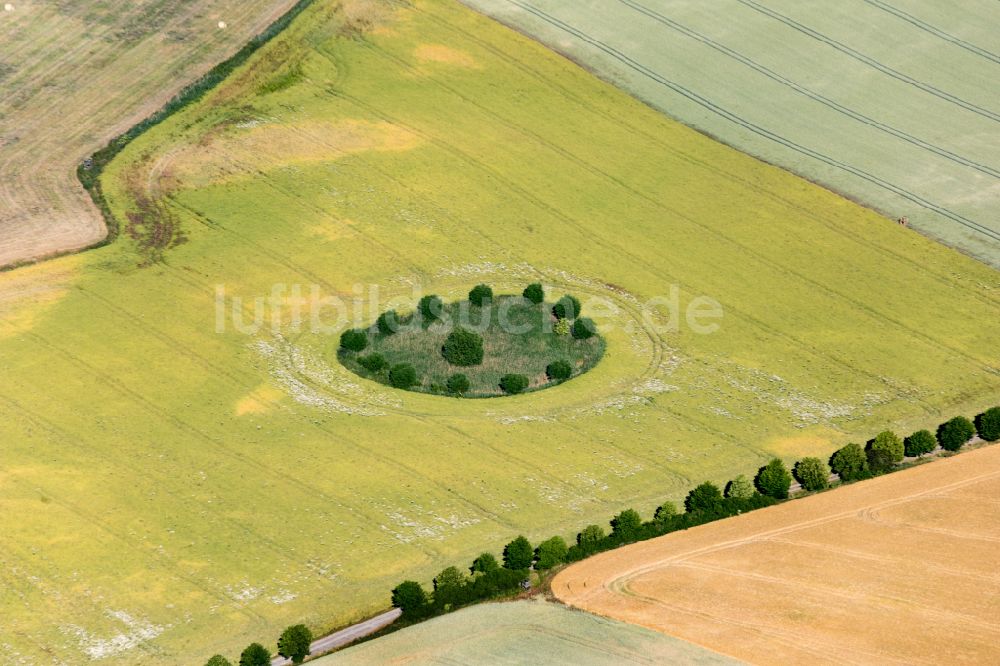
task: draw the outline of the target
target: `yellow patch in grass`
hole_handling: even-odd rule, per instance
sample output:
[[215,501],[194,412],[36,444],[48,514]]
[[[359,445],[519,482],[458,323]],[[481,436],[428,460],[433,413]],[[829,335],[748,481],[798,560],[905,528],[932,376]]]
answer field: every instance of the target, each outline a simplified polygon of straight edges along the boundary
[[237,402],[235,408],[235,415],[240,416],[248,414],[260,414],[270,412],[274,407],[274,403],[278,401],[283,395],[279,390],[269,385],[263,384]]
[[801,434],[789,437],[774,438],[765,442],[763,448],[778,457],[785,458],[815,456],[825,460],[835,449],[844,444],[842,434],[830,428],[824,428],[814,427]]
[[169,164],[160,166],[162,172],[169,170],[171,180],[186,187],[197,187],[273,169],[336,160],[348,154],[370,151],[403,151],[416,147],[422,140],[409,130],[388,122],[374,122],[359,120],[311,120],[285,124],[265,124],[206,135],[199,143],[174,152],[169,157]]
[[454,65],[469,68],[479,68],[479,65],[471,55],[463,51],[443,45],[437,44],[423,44],[414,49],[414,55],[416,59],[423,63],[437,63]]
[[41,315],[65,296],[78,273],[79,259],[80,255],[73,255],[55,260],[0,273],[0,322],[4,322],[0,329],[0,339],[5,337],[30,330]]

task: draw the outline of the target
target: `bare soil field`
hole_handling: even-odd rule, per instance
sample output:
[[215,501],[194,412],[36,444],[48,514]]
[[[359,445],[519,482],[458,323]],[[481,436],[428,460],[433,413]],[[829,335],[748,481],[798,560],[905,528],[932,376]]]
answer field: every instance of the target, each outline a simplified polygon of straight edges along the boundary
[[90,246],[104,238],[107,230],[101,217],[76,179],[75,169],[86,156],[164,104],[178,90],[232,52],[287,10],[295,0],[207,0],[203,2],[153,0],[82,3],[64,1],[16,0],[0,10],[0,171],[0,267]]
[[983,448],[890,475],[600,555],[570,567],[555,578],[552,589],[559,599],[577,608],[648,627],[752,663],[997,663],[1000,658],[1000,532],[1000,446]]

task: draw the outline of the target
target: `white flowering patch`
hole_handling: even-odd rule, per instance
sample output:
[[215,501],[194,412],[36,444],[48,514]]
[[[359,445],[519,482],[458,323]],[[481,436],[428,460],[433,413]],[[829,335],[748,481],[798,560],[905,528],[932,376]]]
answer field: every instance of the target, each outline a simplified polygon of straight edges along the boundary
[[64,626],[63,631],[76,637],[82,650],[93,660],[98,660],[122,654],[135,648],[142,643],[155,639],[164,631],[164,627],[157,625],[145,620],[137,619],[125,611],[107,611],[105,615],[121,624],[125,628],[122,632],[106,637],[99,637],[77,625]]

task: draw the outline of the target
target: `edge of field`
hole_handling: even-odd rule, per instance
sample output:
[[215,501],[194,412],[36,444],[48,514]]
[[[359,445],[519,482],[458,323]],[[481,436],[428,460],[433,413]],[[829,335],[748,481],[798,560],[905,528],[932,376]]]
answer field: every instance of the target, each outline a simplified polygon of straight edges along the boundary
[[[117,239],[121,230],[120,222],[113,214],[102,190],[100,179],[105,167],[134,140],[201,98],[225,80],[231,72],[244,63],[258,50],[278,35],[303,11],[312,4],[314,0],[298,0],[293,6],[231,55],[185,86],[160,108],[108,142],[77,167],[76,174],[78,180],[87,192],[103,218],[106,229],[104,237],[96,242],[79,248],[63,250],[0,266],[0,273],[50,260],[99,248],[109,245]],[[89,161],[90,167],[83,166]]]
[[[684,121],[635,91],[622,85],[612,77],[576,57],[567,49],[556,43],[544,42],[523,30],[514,22],[503,17],[492,15],[468,0],[457,0],[465,7],[474,12],[511,30],[524,37],[540,44],[557,55],[602,81],[620,90],[657,113],[713,141],[749,157],[761,163],[785,172],[874,213],[890,222],[897,223],[892,215],[875,204],[866,201],[828,183],[816,179],[754,153],[749,152],[713,133]],[[969,251],[946,242],[936,236],[914,229],[923,236],[942,246],[989,266],[989,262]]]
[[[996,455],[1000,450],[1000,442],[982,440],[977,437],[975,442],[955,452],[939,452],[917,459],[876,477],[832,485],[820,491],[801,491],[772,506],[700,525],[594,554],[581,560],[563,565],[551,571],[544,593],[546,598],[572,609],[646,628],[737,660],[744,659],[734,651],[728,651],[708,642],[666,631],[651,621],[640,621],[630,618],[627,613],[616,614],[611,610],[614,604],[605,601],[602,606],[599,596],[602,592],[611,592],[606,583],[618,586],[635,574],[654,570],[660,562],[656,555],[666,540],[681,538],[694,532],[700,535],[711,529],[721,533],[711,540],[712,545],[695,548],[689,552],[695,554],[759,538],[753,529],[734,539],[732,525],[739,520],[761,523],[756,527],[764,530],[763,521],[776,511],[801,511],[803,505],[799,500],[835,502],[829,495],[838,490],[856,494],[866,492],[863,487],[879,480],[897,485],[905,485],[908,474],[925,474],[949,460],[959,459],[970,465],[967,455],[992,451]],[[570,570],[600,566],[600,560],[611,560],[611,568],[618,564],[615,574],[604,576],[600,584],[583,593],[579,587],[573,592],[570,580]],[[779,522],[779,528],[769,527],[764,533],[792,529],[803,524],[814,525],[823,523],[836,517],[868,509],[867,505],[859,509],[849,497],[846,508],[837,505],[818,518],[804,521]],[[884,500],[875,504],[890,504],[926,495],[950,484],[946,483],[893,499]],[[626,550],[641,550],[637,557],[630,557]],[[675,549],[668,558],[678,556]]]

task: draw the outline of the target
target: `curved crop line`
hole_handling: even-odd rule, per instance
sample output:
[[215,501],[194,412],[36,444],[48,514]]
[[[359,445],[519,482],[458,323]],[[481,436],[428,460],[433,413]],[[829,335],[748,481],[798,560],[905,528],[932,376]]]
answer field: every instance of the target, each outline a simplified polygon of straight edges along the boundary
[[895,16],[911,24],[920,29],[993,62],[1000,64],[1000,56],[955,36],[923,21],[918,18],[880,0],[862,0],[866,3]]
[[752,0],[735,0],[746,6],[829,46],[840,52],[893,78],[908,84],[979,115],[1000,122],[1000,115],[971,103],[929,84],[924,83],[886,65],[854,49],[786,16],[768,8]]
[[764,128],[749,122],[692,91],[671,81],[621,52],[538,9],[515,0],[506,0],[544,21],[572,35],[596,48],[657,83],[690,100],[710,111],[754,133],[801,154],[847,172],[869,182],[985,236],[993,240],[1000,241],[1000,232],[992,229],[932,202],[863,170],[842,162],[789,140]]
[[257,51],[290,25],[293,19],[303,12],[314,0],[298,0],[289,10],[275,20],[261,32],[253,37],[237,52],[182,89],[162,107],[146,118],[109,141],[107,145],[93,153],[89,159],[91,166],[85,167],[86,160],[77,167],[76,176],[105,220],[108,232],[103,239],[81,250],[95,249],[114,243],[121,230],[119,222],[111,210],[103,191],[100,178],[107,165],[134,140],[176,113],[202,98],[228,77],[231,72],[244,63]]
[[734,59],[769,78],[836,111],[857,121],[936,154],[949,160],[974,169],[995,178],[1000,178],[1000,170],[974,161],[923,140],[917,137],[865,115],[801,85],[787,78],[732,49],[678,23],[646,7],[631,0],[618,0],[623,4],[670,28],[702,43]]

